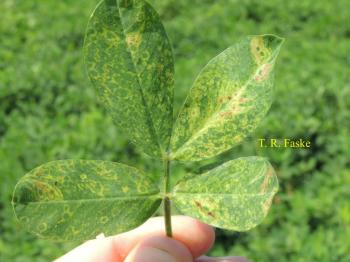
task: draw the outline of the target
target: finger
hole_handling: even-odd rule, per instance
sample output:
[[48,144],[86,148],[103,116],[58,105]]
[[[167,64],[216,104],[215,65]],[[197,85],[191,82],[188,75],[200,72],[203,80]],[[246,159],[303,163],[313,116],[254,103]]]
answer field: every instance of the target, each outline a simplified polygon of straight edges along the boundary
[[242,257],[235,256],[233,257],[216,257],[218,258],[212,257],[202,256],[195,260],[195,262],[249,262],[246,258]]
[[[101,256],[106,261],[120,262],[124,260],[134,247],[144,239],[154,236],[165,236],[164,221],[164,217],[156,217],[150,219],[145,223],[139,227],[130,231],[116,236],[108,237],[103,239],[91,240],[79,246],[57,260],[55,261],[58,262],[83,261],[90,262],[101,261]],[[215,238],[215,234],[213,228],[195,219],[184,216],[173,216],[172,220],[173,238],[186,246],[194,259],[205,253],[211,248]]]
[[76,261],[93,262],[103,261],[108,262],[122,262],[122,259],[120,259],[116,249],[111,238],[100,239],[90,240],[72,250],[68,253],[54,261],[57,262],[72,262]]
[[134,248],[129,254],[123,262],[165,262],[163,261],[172,262],[193,262],[192,256],[189,250],[180,242],[170,238],[163,236],[164,237],[156,236],[144,240],[137,244]]
[[[182,216],[172,216],[172,222],[173,238],[182,243],[189,249],[193,257],[196,258],[205,253],[210,249],[213,244],[215,238],[215,234],[213,228],[193,218]],[[143,239],[153,236],[164,236],[165,232],[164,223],[164,217],[156,217],[150,219],[143,225],[133,230],[114,237],[115,246],[117,246],[122,258],[125,258],[134,246]]]

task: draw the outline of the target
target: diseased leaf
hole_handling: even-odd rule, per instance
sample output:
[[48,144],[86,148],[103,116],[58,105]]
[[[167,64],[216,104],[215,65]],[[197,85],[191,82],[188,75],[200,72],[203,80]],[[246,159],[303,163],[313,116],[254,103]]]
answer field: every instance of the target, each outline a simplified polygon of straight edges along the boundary
[[95,238],[100,232],[109,235],[129,230],[141,224],[153,214],[160,204],[161,200],[157,186],[146,176],[136,169],[125,165],[106,161],[82,160],[62,160],[47,163],[34,169],[23,177],[16,186],[13,198],[13,205],[17,218],[30,231],[42,237],[60,240],[74,240]]
[[272,102],[273,67],[283,40],[275,35],[262,35],[260,36],[251,36],[243,39],[238,43],[230,47],[209,62],[198,76],[182,108],[175,124],[173,136],[171,142],[172,158],[183,161],[195,161],[214,156],[230,148],[241,141],[246,135],[254,130],[267,112]]
[[247,157],[230,161],[208,172],[185,181],[180,182],[174,189],[172,196],[172,200],[174,204],[182,213],[199,219],[204,222],[221,228],[238,231],[245,231],[250,229],[259,224],[266,215],[270,206],[274,195],[278,190],[278,180],[272,167],[266,159],[259,157]]
[[88,74],[93,84],[100,92],[103,103],[110,113],[118,127],[129,136],[130,140],[140,147],[147,155],[159,157],[164,155],[168,147],[172,126],[173,119],[172,115],[174,62],[171,47],[165,31],[157,13],[149,4],[142,0],[104,0],[98,6],[92,15],[88,24],[84,47],[84,55]]

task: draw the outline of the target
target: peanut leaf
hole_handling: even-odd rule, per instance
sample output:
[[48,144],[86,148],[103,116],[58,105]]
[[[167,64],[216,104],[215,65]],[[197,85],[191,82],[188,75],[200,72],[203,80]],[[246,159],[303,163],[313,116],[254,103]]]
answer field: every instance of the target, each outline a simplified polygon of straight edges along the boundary
[[104,0],[97,7],[91,17],[87,28],[84,46],[84,52],[85,62],[88,74],[93,84],[99,91],[104,105],[110,113],[119,129],[127,134],[131,140],[150,156],[157,157],[164,155],[168,147],[172,126],[173,119],[172,114],[174,66],[172,51],[167,35],[157,13],[149,4],[142,0]]
[[115,234],[129,230],[141,224],[153,214],[160,204],[161,200],[157,186],[146,176],[136,169],[125,165],[106,161],[84,160],[62,160],[47,163],[32,170],[21,179],[16,186],[12,203],[17,217],[27,230],[43,237],[59,240],[84,240],[96,237],[100,232],[108,235]]
[[182,213],[199,219],[204,222],[214,226],[226,229],[238,231],[245,231],[251,229],[261,222],[266,215],[271,204],[272,198],[278,190],[278,180],[272,167],[266,159],[259,157],[246,157],[230,161],[208,172],[190,179],[181,182],[175,186],[172,196],[172,200],[174,204]]
[[204,68],[195,81],[176,121],[171,142],[172,158],[182,161],[195,161],[214,156],[230,148],[243,140],[246,135],[254,130],[267,112],[272,102],[273,67],[283,41],[283,39],[273,35],[248,36],[224,51],[209,62]]

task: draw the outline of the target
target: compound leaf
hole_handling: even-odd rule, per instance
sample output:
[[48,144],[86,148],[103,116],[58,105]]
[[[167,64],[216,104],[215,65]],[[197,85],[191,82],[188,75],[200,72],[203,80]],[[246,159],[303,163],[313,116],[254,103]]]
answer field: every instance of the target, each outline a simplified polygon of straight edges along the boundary
[[93,84],[99,91],[104,105],[110,113],[119,129],[127,134],[131,140],[150,156],[157,157],[164,155],[168,147],[172,126],[173,119],[172,114],[174,66],[172,51],[167,35],[157,13],[149,4],[142,0],[103,0],[97,7],[91,17],[87,29],[84,47],[85,62],[88,74]]
[[175,187],[172,196],[172,200],[174,204],[182,213],[199,219],[214,226],[226,229],[238,231],[245,231],[252,228],[261,222],[266,215],[271,204],[272,199],[278,188],[278,180],[272,167],[266,159],[259,157],[247,157],[230,161],[208,172],[181,182]]
[[263,35],[259,36],[251,36],[243,39],[236,44],[230,47],[210,61],[198,76],[180,112],[174,128],[174,132],[171,142],[172,158],[183,161],[195,161],[214,156],[230,148],[241,141],[248,133],[253,131],[267,112],[272,102],[273,70],[274,64],[282,43],[283,39],[273,35]]
[[74,240],[95,238],[100,232],[109,235],[129,230],[141,224],[153,214],[160,204],[159,190],[149,178],[136,169],[125,165],[106,161],[82,160],[62,160],[47,163],[32,170],[21,179],[16,186],[13,197],[13,205],[17,218],[28,230],[42,237],[60,240]]

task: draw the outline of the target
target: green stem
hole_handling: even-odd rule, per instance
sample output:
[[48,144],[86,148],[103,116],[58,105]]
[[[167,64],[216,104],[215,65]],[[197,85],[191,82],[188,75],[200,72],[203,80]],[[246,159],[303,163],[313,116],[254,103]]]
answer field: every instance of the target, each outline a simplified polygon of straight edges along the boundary
[[164,217],[166,234],[168,237],[172,237],[171,215],[171,205],[170,198],[166,195],[169,193],[170,187],[170,180],[169,176],[170,172],[170,163],[169,159],[165,159],[164,162],[164,167],[165,171],[164,176],[164,193],[165,195],[163,200],[164,210]]

